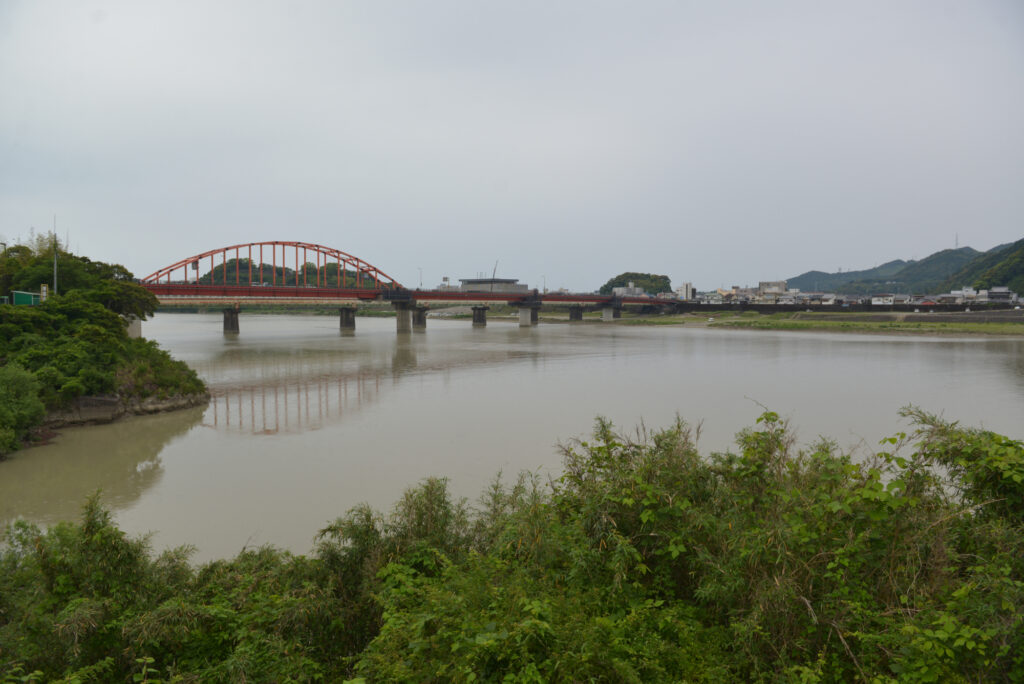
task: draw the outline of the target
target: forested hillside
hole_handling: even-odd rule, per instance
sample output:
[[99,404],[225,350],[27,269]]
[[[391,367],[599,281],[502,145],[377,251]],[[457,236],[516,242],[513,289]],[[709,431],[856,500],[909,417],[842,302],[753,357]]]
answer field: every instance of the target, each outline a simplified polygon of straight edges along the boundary
[[979,289],[986,289],[996,286],[1008,286],[1011,290],[1024,295],[1024,239],[998,249],[985,253],[964,266],[945,281],[944,289],[957,289],[966,285]]
[[877,292],[893,292],[923,294],[935,294],[967,286],[983,289],[999,286],[1009,286],[1011,290],[1024,293],[1024,240],[1011,244],[1001,245],[983,253],[968,247],[942,250],[917,261],[894,260],[874,269],[829,274],[819,271],[811,271],[787,280],[788,287],[805,291],[830,291],[842,294],[869,294]]
[[827,273],[820,271],[811,271],[787,280],[787,287],[807,291],[817,291],[840,292],[842,287],[846,283],[857,280],[873,280],[887,278],[899,272],[908,262],[901,260],[893,260],[871,269],[832,273]]
[[980,255],[977,251],[969,247],[943,250],[918,261],[907,262],[905,266],[896,272],[884,278],[880,277],[853,280],[842,285],[839,291],[844,294],[871,294],[875,292],[932,293],[940,291],[948,278]]

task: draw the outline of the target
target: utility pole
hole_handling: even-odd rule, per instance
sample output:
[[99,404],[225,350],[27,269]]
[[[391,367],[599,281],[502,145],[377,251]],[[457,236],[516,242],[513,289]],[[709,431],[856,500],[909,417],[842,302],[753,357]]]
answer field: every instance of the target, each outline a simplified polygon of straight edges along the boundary
[[54,250],[53,273],[53,294],[57,295],[57,255],[58,247],[56,229],[56,217],[54,214],[53,246]]

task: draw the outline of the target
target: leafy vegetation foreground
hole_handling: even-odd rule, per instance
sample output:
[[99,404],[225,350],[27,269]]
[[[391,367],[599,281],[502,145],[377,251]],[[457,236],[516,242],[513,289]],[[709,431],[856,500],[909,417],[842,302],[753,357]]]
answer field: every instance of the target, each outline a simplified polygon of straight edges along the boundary
[[495,483],[474,509],[450,497],[444,480],[431,479],[408,491],[387,516],[359,506],[321,531],[315,552],[306,558],[264,547],[193,569],[184,548],[151,557],[145,540],[126,538],[95,498],[86,504],[81,524],[61,524],[45,532],[21,522],[9,530],[0,560],[0,678],[11,681],[334,681],[409,682],[950,681],[1021,681],[1024,677],[1024,444],[992,433],[965,429],[908,408],[918,430],[884,442],[886,450],[858,463],[826,441],[796,452],[786,426],[771,412],[738,437],[738,453],[699,456],[685,424],[627,440],[599,421],[593,440],[565,448],[563,476],[548,486],[525,474],[511,488]]

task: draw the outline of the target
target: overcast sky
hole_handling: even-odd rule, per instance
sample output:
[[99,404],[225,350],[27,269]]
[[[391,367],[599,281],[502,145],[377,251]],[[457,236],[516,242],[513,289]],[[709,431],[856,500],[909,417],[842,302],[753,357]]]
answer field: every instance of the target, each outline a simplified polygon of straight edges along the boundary
[[704,1],[482,0],[272,2],[0,0],[0,239],[10,242],[53,226],[78,254],[125,265],[139,276],[211,248],[262,240],[299,240],[323,244],[357,255],[409,286],[424,285],[496,271],[541,287],[592,290],[623,270],[655,272],[704,289],[792,277],[805,271],[869,268],[894,258],[920,258],[956,243],[983,250],[1024,237],[1024,2],[1017,0]]

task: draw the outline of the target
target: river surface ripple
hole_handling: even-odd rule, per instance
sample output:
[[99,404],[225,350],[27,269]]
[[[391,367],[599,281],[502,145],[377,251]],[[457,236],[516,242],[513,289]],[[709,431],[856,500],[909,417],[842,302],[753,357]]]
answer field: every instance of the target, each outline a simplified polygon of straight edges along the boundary
[[667,426],[678,415],[699,428],[701,452],[728,450],[736,432],[752,424],[765,406],[789,419],[803,445],[827,435],[844,448],[873,449],[883,437],[908,428],[896,412],[907,404],[1020,439],[1024,412],[1024,339],[926,337],[746,331],[591,324],[543,324],[532,329],[493,319],[482,330],[465,321],[429,320],[427,332],[397,336],[394,319],[358,318],[355,336],[341,335],[335,316],[242,315],[240,336],[224,336],[220,314],[160,314],[144,324],[143,334],[195,368],[208,384],[214,399],[204,408],[130,419],[109,425],[66,429],[50,444],[19,452],[0,465],[0,524],[20,517],[44,525],[77,517],[83,500],[98,488],[121,528],[132,534],[151,533],[155,550],[192,543],[198,561],[232,556],[243,548],[270,544],[300,553],[310,551],[316,531],[361,501],[387,511],[405,488],[428,476],[448,476],[455,494],[475,499],[499,471],[509,479],[522,469],[557,477],[560,464],[558,445],[589,434],[596,416],[605,416],[624,429]]

